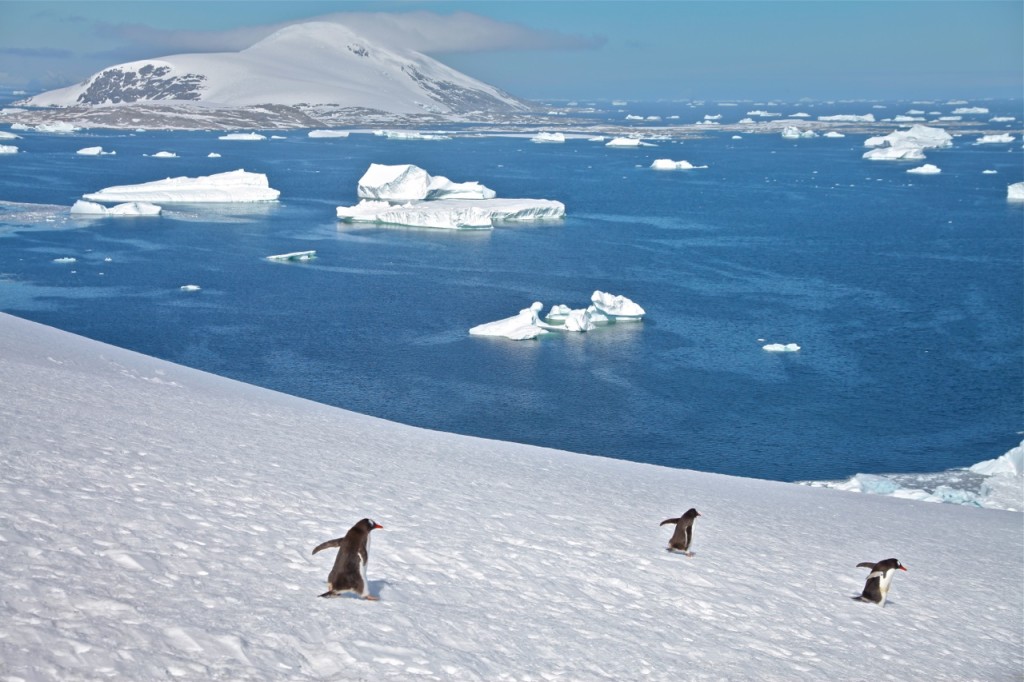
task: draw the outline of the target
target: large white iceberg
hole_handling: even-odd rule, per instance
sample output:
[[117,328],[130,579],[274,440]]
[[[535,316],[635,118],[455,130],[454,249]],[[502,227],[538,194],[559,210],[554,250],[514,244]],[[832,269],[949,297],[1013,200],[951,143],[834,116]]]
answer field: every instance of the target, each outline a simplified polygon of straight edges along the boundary
[[94,147],[88,147],[77,150],[76,154],[86,156],[115,155],[116,151],[105,152],[102,146],[96,146]]
[[675,161],[668,159],[657,159],[651,164],[650,168],[656,170],[679,170],[702,169],[707,169],[706,165],[700,166],[696,166],[685,160]]
[[1007,190],[1007,199],[1013,201],[1024,201],[1024,182],[1019,182],[1008,185]]
[[610,318],[616,320],[640,320],[645,314],[645,310],[640,306],[627,297],[595,290],[591,296],[591,300],[595,308]]
[[503,337],[513,340],[529,340],[550,332],[541,325],[538,315],[544,305],[540,302],[534,302],[530,307],[520,311],[517,315],[492,322],[482,324],[474,327],[469,330],[470,335]]
[[566,139],[563,133],[559,132],[550,133],[546,132],[539,132],[531,138],[531,142],[538,143],[564,143]]
[[372,163],[358,182],[357,193],[359,198],[399,202],[419,200],[431,200],[444,198],[455,199],[490,199],[496,196],[495,192],[477,182],[454,183],[444,176],[432,176],[423,169],[412,164],[390,165]]
[[266,174],[248,172],[240,169],[208,176],[170,178],[134,185],[113,186],[82,196],[88,200],[107,203],[141,201],[165,203],[246,203],[277,201],[280,191],[270,188]]
[[134,216],[159,216],[162,210],[160,206],[145,202],[134,201],[115,205],[109,208],[94,202],[82,200],[77,200],[70,210],[70,214],[78,216],[89,216],[102,217],[111,216],[115,217]]
[[645,142],[637,138],[616,137],[606,143],[605,147],[622,148],[637,148],[643,146],[656,146]]
[[993,144],[1010,143],[1015,140],[1014,136],[1009,134],[986,134],[977,139],[974,144],[978,145],[985,144]]
[[921,149],[952,147],[952,137],[948,132],[941,128],[919,125],[915,125],[908,129],[895,131],[887,135],[870,137],[863,144],[867,147],[915,147]]
[[365,200],[354,206],[337,208],[337,219],[347,222],[389,224],[408,226],[454,229],[492,228],[495,222],[516,222],[564,219],[565,207],[561,202],[541,199],[502,199],[494,198],[470,201],[458,199],[447,199],[427,201],[414,201],[396,205],[385,201]]

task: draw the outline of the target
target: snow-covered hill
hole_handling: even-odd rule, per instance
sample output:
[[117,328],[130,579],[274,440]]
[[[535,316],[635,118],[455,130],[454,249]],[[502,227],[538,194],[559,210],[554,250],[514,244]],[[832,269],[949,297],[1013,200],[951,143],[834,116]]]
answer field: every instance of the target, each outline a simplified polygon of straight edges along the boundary
[[79,84],[37,95],[23,102],[32,106],[89,106],[145,102],[188,101],[223,107],[243,107],[259,105],[326,105],[400,114],[455,114],[480,111],[499,112],[527,111],[531,107],[525,102],[411,50],[371,42],[338,23],[310,22],[287,26],[246,49],[235,53],[183,54],[110,66]]
[[[643,465],[402,426],[223,379],[0,314],[0,679],[112,679],[691,680],[1018,680],[1024,663],[1024,516],[1016,513],[920,502]],[[352,598],[320,599],[334,552],[311,555],[312,549],[368,515],[385,527],[375,532],[367,572],[376,603]],[[856,563],[896,557],[910,570],[897,576],[885,608],[853,601],[868,573]],[[672,528],[657,525],[691,507],[699,509],[690,559],[664,551]]]

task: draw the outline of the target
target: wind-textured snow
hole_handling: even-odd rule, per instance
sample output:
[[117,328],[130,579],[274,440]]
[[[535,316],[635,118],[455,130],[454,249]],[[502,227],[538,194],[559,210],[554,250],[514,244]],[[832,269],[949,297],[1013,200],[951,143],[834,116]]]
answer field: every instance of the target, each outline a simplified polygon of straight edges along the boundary
[[136,201],[170,203],[247,203],[276,201],[281,193],[277,190],[269,187],[269,181],[265,174],[248,172],[241,169],[233,171],[198,177],[175,177],[138,184],[108,187],[97,192],[86,194],[82,198],[96,202],[129,202]]
[[[1024,664],[1021,515],[664,468],[407,427],[234,382],[0,314],[0,581],[0,677],[37,680],[96,679],[626,680],[651,679],[1017,680]],[[367,515],[378,521],[368,565],[370,591],[382,600],[319,599],[332,559],[310,551]],[[910,570],[896,577],[886,607],[852,601],[867,577],[856,563],[896,557]],[[670,532],[657,524],[692,507],[699,509],[690,559],[664,551]]]

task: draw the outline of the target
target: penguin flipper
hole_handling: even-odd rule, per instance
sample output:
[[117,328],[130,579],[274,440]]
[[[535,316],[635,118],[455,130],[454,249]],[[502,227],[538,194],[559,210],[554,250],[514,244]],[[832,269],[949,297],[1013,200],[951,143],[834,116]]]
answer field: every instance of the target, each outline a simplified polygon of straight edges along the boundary
[[857,564],[857,567],[860,567],[873,569],[876,563],[877,562],[862,562]]
[[661,526],[668,524],[674,524],[678,523],[680,519],[678,518],[675,518],[671,519],[667,519],[663,521],[658,525]]
[[314,555],[320,551],[326,549],[340,546],[344,538],[337,538],[323,543],[314,548],[312,552]]

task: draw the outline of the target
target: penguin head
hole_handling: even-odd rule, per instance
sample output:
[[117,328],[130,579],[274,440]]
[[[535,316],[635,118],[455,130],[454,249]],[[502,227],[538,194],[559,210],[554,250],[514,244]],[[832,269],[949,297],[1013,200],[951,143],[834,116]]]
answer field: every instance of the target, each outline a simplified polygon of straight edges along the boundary
[[383,526],[368,518],[364,520],[368,526],[368,530],[379,529],[383,529]]
[[690,508],[683,516],[683,518],[696,518],[702,515],[694,508]]

